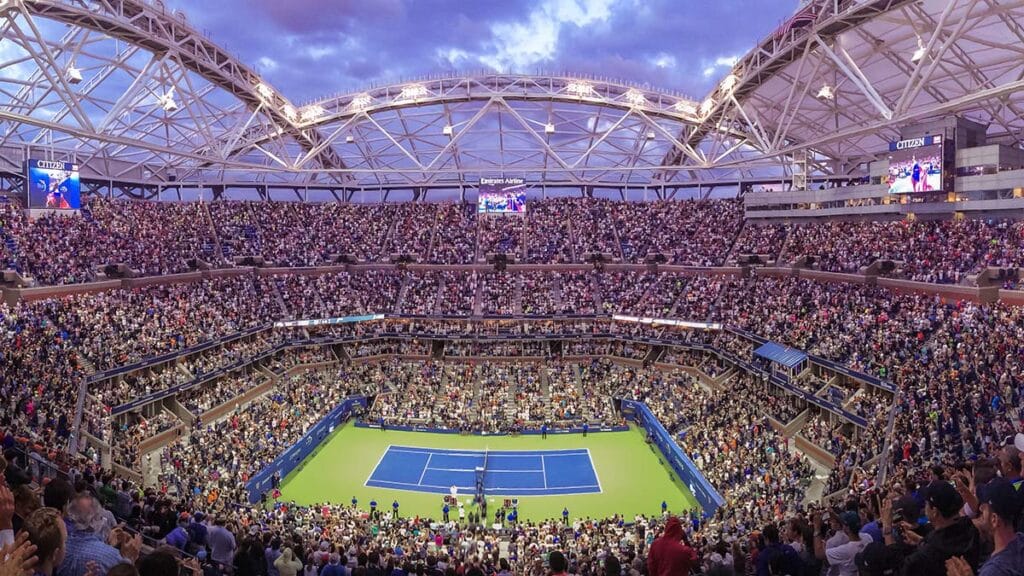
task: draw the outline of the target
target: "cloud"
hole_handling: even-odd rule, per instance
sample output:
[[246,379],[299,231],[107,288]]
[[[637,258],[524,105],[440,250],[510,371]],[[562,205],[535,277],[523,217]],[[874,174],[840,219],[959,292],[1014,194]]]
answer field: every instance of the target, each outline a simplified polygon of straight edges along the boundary
[[275,71],[278,67],[278,63],[273,59],[266,56],[262,56],[257,60],[257,64],[263,71],[267,72],[271,72]]
[[594,22],[608,20],[613,0],[545,0],[530,13],[527,21],[499,22],[491,26],[493,39],[487,52],[479,56],[480,61],[496,70],[524,71],[539,64],[550,62],[557,52],[559,35],[563,26],[587,27]]
[[677,62],[675,56],[662,52],[655,55],[650,61],[651,64],[657,68],[674,68]]
[[528,73],[539,71],[580,73],[619,79],[682,92],[695,97],[703,95],[723,77],[736,55],[744,54],[793,10],[793,0],[693,0],[684,3],[679,0],[512,0],[468,2],[464,0],[294,0],[220,0],[212,4],[203,0],[167,0],[170,8],[183,8],[197,28],[210,31],[213,39],[246,62],[259,66],[262,75],[287,97],[299,102],[329,94],[360,91],[371,84],[387,83],[432,74],[487,69]]

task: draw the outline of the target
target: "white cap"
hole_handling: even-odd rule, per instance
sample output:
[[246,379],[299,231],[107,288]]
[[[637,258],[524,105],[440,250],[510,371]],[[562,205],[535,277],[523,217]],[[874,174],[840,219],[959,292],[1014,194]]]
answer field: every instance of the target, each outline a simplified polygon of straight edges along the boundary
[[1017,433],[1014,440],[1014,444],[1017,449],[1024,452],[1024,433]]

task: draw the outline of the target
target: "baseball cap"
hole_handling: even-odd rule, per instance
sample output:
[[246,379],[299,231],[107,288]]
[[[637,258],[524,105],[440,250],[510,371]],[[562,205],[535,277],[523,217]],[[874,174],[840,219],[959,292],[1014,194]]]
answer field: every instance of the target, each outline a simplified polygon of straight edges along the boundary
[[925,490],[925,502],[938,509],[942,516],[949,518],[955,516],[962,507],[964,503],[963,499],[954,487],[950,483],[943,481],[934,481],[927,486]]
[[1014,446],[1020,451],[1024,452],[1024,433],[1017,433],[1014,439]]
[[859,531],[862,525],[860,517],[857,512],[850,511],[846,511],[840,514],[839,519],[843,526],[847,527],[850,531],[855,533]]
[[207,553],[205,549],[201,548],[196,552],[196,557],[201,561],[206,559]]
[[1016,521],[1020,514],[1024,500],[1024,495],[1009,481],[1000,479],[992,482],[980,491],[980,504],[989,506],[990,510],[1002,519],[1012,523]]
[[910,522],[915,523],[920,516],[921,511],[919,503],[912,496],[903,496],[894,503],[893,507],[893,511],[901,511],[904,519]]

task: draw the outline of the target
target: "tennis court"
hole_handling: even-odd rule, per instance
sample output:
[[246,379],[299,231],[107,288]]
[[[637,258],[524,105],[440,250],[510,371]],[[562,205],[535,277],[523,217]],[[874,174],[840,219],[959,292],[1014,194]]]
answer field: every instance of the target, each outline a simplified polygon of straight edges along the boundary
[[552,495],[601,493],[601,487],[588,449],[512,451],[457,450],[389,445],[367,480],[364,486],[423,492],[447,494],[454,485],[463,493],[472,493],[475,489],[477,468],[483,468],[485,494],[494,495]]

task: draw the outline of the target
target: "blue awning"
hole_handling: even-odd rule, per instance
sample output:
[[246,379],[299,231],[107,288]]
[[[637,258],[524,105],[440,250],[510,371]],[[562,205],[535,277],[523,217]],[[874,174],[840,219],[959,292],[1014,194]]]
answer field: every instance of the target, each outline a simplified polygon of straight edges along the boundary
[[793,368],[798,366],[807,360],[808,356],[803,351],[785,346],[772,342],[766,342],[754,351],[755,355],[769,360],[789,368]]

